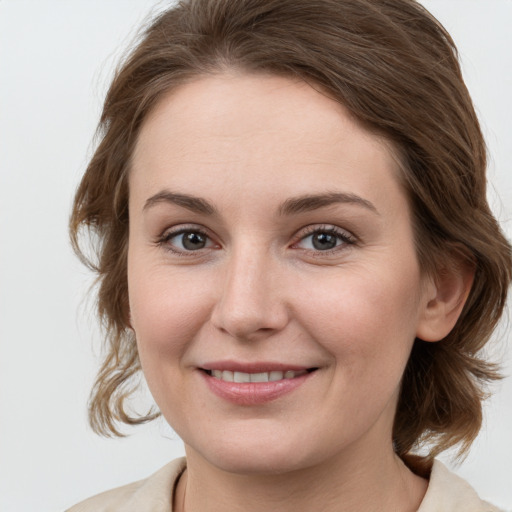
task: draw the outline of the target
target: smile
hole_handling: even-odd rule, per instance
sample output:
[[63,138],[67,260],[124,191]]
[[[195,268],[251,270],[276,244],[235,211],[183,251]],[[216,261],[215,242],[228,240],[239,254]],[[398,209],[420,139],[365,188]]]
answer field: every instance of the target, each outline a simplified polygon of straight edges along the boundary
[[202,375],[205,383],[210,390],[215,395],[223,400],[239,406],[250,406],[261,405],[278,399],[301,387],[315,375],[318,368],[293,367],[273,364],[256,364],[252,365],[219,363],[210,365],[210,368],[201,368],[200,375]]
[[246,383],[275,382],[286,379],[293,379],[306,374],[313,370],[305,370],[295,371],[291,370],[281,371],[271,371],[267,372],[251,373],[237,371],[223,370],[211,370],[206,372],[215,378],[225,382]]

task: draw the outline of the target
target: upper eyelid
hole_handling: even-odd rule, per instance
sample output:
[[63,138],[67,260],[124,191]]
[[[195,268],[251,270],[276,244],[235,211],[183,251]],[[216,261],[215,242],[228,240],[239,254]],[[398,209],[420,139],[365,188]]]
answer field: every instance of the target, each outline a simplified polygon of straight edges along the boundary
[[346,229],[340,227],[333,224],[311,224],[313,225],[306,226],[298,231],[295,236],[296,241],[302,240],[304,238],[312,234],[319,232],[331,232],[336,233],[342,235],[346,235],[346,237],[352,239],[357,240],[356,235],[352,232]]
[[205,227],[201,225],[193,224],[180,224],[176,226],[168,227],[161,231],[159,238],[169,237],[176,236],[182,233],[187,232],[198,232],[212,238],[210,230]]

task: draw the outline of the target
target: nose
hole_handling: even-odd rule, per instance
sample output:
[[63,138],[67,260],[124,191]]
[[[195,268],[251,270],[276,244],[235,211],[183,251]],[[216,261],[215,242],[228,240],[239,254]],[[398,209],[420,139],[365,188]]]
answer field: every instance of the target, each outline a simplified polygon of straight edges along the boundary
[[232,253],[223,270],[219,294],[211,316],[212,322],[216,328],[238,340],[249,341],[267,337],[283,329],[289,321],[289,314],[283,291],[279,265],[272,256],[262,250],[257,252],[249,246]]

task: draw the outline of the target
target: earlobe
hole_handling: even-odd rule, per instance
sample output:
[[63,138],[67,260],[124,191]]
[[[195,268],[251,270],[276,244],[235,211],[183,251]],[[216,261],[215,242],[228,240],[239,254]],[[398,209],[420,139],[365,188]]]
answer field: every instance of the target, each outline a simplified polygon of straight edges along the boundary
[[440,341],[448,335],[455,325],[461,313],[472,286],[475,270],[474,264],[465,261],[453,261],[449,266],[442,268],[433,278],[428,278],[425,288],[423,309],[419,320],[416,337],[424,341],[431,342]]

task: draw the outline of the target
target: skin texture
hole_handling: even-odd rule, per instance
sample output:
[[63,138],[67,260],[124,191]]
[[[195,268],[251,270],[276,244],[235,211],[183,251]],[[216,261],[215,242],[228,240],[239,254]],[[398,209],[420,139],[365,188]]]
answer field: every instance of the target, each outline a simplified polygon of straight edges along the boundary
[[[136,334],[143,371],[160,410],[185,443],[189,467],[178,488],[177,509],[200,510],[417,510],[427,483],[411,473],[393,453],[391,433],[400,382],[415,336],[434,342],[448,333],[459,314],[471,278],[446,275],[443,283],[423,276],[416,257],[408,202],[397,178],[398,166],[387,144],[355,123],[343,107],[302,82],[280,77],[229,72],[200,78],[165,95],[145,121],[134,153],[130,178],[130,221],[128,271],[131,323]],[[211,392],[202,369],[213,361],[260,362],[316,368],[299,387],[273,401],[252,405],[232,403]],[[188,250],[183,244],[183,230],[204,236],[202,249]],[[305,195],[337,195],[338,200],[324,205],[292,201]],[[332,250],[318,250],[318,234],[335,241]],[[215,212],[190,203],[184,196],[206,200]]]

